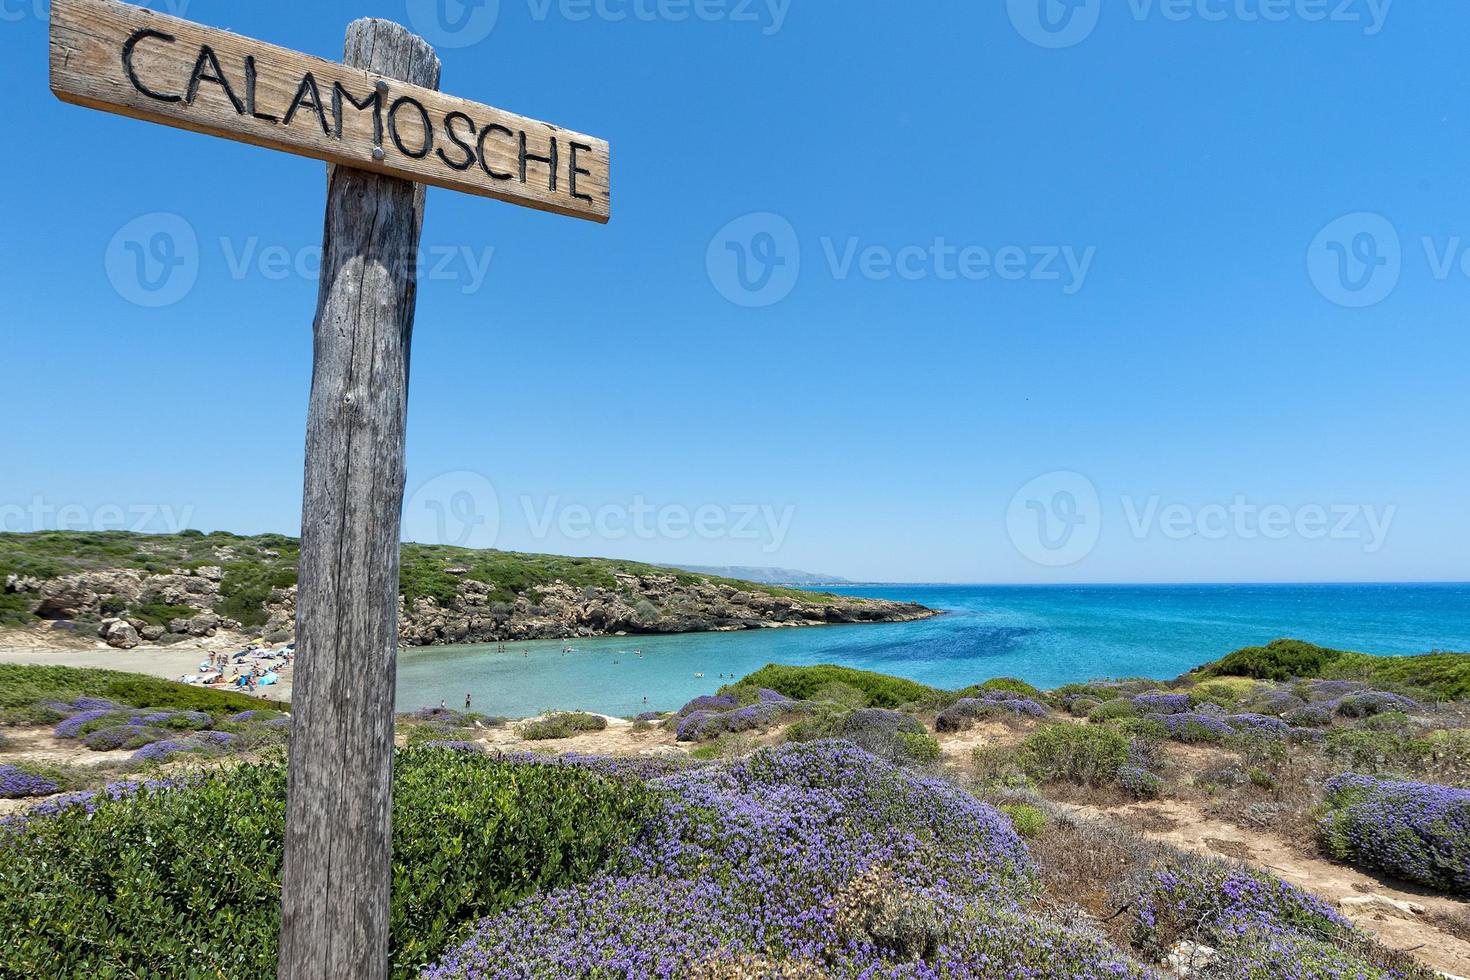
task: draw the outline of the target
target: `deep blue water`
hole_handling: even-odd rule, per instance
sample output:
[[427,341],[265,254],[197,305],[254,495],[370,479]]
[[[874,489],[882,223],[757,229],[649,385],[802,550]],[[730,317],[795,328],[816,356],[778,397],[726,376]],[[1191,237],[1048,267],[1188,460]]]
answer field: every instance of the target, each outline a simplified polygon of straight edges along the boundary
[[772,662],[799,665],[831,663],[879,671],[950,689],[998,676],[1016,676],[1043,687],[1101,677],[1171,678],[1239,647],[1291,636],[1334,647],[1395,656],[1441,650],[1470,651],[1470,585],[1316,585],[1005,587],[891,585],[843,588],[844,593],[914,601],[946,612],[943,616],[918,623],[525,643],[499,654],[494,646],[426,648],[401,654],[398,673],[398,707],[406,711],[445,700],[458,707],[471,692],[476,710],[520,718],[548,708],[590,710],[616,715],[677,708],[690,698]]

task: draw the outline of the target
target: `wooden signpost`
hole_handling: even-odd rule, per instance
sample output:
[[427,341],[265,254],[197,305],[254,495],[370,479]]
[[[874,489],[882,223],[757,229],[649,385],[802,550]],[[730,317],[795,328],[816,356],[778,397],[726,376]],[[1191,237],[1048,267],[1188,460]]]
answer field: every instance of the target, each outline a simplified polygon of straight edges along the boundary
[[286,980],[384,980],[388,975],[393,712],[399,604],[399,536],[405,476],[404,449],[410,345],[415,310],[417,257],[426,183],[599,222],[610,219],[609,152],[606,142],[437,92],[440,67],[431,46],[396,24],[366,18],[348,26],[345,64],[337,64],[111,0],[53,0],[51,12],[51,86],[67,102],[325,160],[330,164],[307,436],[278,976]]

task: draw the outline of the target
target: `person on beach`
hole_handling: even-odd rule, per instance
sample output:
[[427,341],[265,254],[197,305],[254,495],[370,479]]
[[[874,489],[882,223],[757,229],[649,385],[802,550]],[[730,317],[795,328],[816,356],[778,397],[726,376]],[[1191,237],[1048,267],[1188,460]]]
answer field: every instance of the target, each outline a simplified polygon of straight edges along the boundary
[[471,710],[472,698],[471,693],[465,693],[464,709],[467,713]]

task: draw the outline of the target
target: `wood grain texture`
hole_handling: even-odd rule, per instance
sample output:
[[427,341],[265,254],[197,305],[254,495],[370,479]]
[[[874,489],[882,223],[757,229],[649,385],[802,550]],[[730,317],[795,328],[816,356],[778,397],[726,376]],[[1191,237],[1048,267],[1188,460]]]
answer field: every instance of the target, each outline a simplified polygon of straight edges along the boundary
[[113,0],[52,0],[50,87],[60,99],[84,106],[593,221],[607,222],[610,215],[610,150],[605,141],[399,80],[365,66],[335,63]]
[[[314,365],[309,408],[297,615],[297,660],[293,695],[279,970],[281,980],[384,980],[388,977],[393,719],[399,604],[399,535],[405,476],[404,452],[411,342],[416,296],[416,261],[424,211],[424,187],[404,180],[340,166],[330,167],[321,288],[314,328]],[[396,24],[360,19],[347,30],[347,61],[430,89],[438,83],[440,66],[428,44]]]

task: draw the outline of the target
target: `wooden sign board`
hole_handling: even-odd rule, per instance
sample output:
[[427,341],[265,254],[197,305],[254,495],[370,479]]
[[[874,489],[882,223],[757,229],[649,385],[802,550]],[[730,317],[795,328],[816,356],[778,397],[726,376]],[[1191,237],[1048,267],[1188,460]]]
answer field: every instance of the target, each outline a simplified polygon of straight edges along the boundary
[[59,98],[76,104],[578,218],[604,223],[610,218],[610,156],[607,142],[487,106],[113,0],[52,0],[50,87]]

